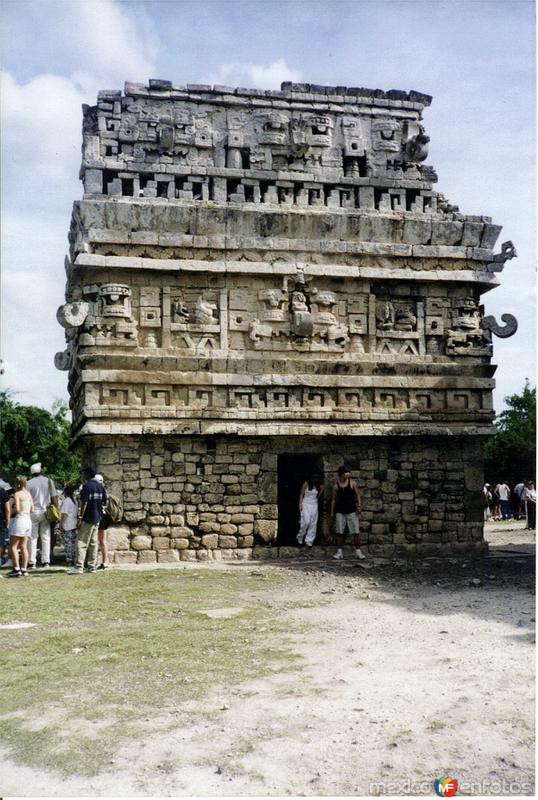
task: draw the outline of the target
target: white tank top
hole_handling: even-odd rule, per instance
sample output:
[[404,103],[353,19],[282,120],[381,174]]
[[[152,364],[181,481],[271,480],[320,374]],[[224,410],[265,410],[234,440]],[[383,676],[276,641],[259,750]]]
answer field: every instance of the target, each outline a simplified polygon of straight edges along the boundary
[[307,488],[304,495],[303,500],[304,504],[312,505],[317,504],[318,495],[318,491],[315,487],[311,490]]

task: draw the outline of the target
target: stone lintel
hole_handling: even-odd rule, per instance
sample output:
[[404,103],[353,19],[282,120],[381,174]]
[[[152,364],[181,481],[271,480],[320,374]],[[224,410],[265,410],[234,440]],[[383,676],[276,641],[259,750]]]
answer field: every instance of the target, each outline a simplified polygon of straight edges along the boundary
[[[469,283],[482,284],[484,292],[499,285],[500,281],[495,274],[477,269],[453,270],[418,270],[402,267],[364,267],[333,264],[327,265],[318,265],[300,261],[273,263],[261,261],[255,262],[233,261],[208,261],[185,259],[152,259],[139,257],[117,256],[109,256],[81,253],[76,258],[74,264],[75,269],[80,268],[131,270],[159,272],[196,273],[204,272],[209,273],[265,275],[294,275],[301,271],[306,275],[319,276],[360,278],[369,280],[426,281]],[[387,256],[392,254],[387,250]]]
[[493,389],[496,381],[492,378],[464,376],[460,377],[451,375],[446,377],[416,376],[364,376],[289,374],[265,374],[259,375],[231,373],[206,373],[182,371],[91,369],[83,369],[81,375],[82,381],[87,383],[126,382],[134,384],[217,386],[293,386],[322,387],[360,387],[436,389]]
[[88,435],[146,435],[150,434],[165,435],[215,435],[219,434],[245,437],[282,436],[333,436],[337,437],[402,436],[492,436],[495,431],[494,425],[485,423],[471,424],[460,423],[442,424],[419,422],[402,423],[397,421],[353,423],[319,423],[313,424],[293,422],[242,422],[240,426],[232,421],[194,420],[155,420],[147,421],[125,420],[87,420],[73,438],[74,442]]

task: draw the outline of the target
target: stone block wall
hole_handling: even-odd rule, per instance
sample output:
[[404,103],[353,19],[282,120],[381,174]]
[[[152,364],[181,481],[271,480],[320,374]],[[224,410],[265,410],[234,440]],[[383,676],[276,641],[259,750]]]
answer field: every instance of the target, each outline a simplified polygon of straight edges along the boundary
[[87,442],[84,457],[104,474],[107,487],[123,501],[124,519],[109,529],[108,540],[114,563],[138,563],[221,560],[273,557],[294,551],[279,546],[278,468],[279,456],[309,453],[319,461],[327,488],[317,541],[332,544],[329,515],[330,492],[339,464],[348,463],[364,492],[361,543],[371,555],[417,555],[471,553],[485,548],[480,497],[482,481],[482,445],[479,437],[368,437],[280,438],[119,436],[95,437]]

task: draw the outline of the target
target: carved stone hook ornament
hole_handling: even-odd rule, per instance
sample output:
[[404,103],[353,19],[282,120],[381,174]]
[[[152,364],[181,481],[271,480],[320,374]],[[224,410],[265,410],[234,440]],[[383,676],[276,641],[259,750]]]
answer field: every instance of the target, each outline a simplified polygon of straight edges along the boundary
[[516,333],[518,326],[517,319],[512,315],[508,313],[501,315],[501,320],[506,324],[503,326],[499,325],[493,315],[485,316],[482,320],[481,324],[486,336],[491,342],[491,335],[494,334],[500,338],[507,338]]
[[517,251],[512,241],[505,241],[501,246],[501,252],[493,256],[491,262],[488,262],[487,267],[489,271],[502,271],[503,268],[506,261],[518,256],[517,255]]

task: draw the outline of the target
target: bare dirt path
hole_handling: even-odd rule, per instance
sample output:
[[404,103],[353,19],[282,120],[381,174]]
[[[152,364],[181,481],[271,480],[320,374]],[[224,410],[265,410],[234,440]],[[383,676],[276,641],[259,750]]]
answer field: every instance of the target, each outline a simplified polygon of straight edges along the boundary
[[[53,769],[39,774],[4,761],[1,777],[2,794],[19,796],[180,795],[270,795],[433,794],[433,779],[445,776],[457,777],[465,794],[534,794],[534,580],[531,553],[535,534],[512,528],[487,526],[493,555],[479,562],[428,562],[416,566],[385,562],[366,570],[352,563],[308,562],[256,565],[256,569],[283,572],[293,577],[288,595],[266,589],[265,600],[277,615],[304,621],[304,632],[293,635],[292,647],[301,657],[296,668],[272,676],[259,675],[232,690],[214,692],[209,686],[205,700],[172,709],[153,720],[154,733],[130,744],[93,779],[61,779]],[[496,553],[509,547],[516,555]]]

